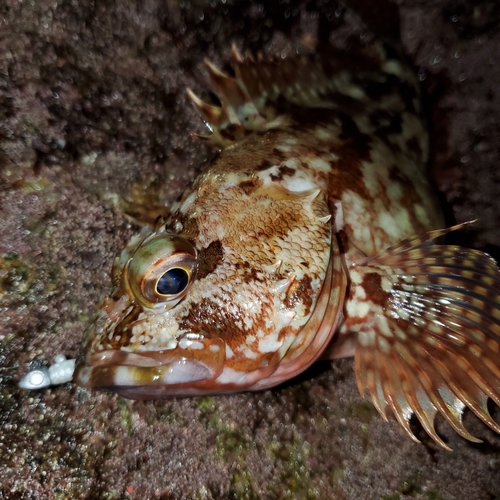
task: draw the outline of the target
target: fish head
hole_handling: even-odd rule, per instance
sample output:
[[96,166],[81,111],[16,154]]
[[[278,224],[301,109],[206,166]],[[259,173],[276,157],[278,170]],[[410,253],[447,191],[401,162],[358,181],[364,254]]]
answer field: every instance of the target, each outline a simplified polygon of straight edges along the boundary
[[258,389],[275,385],[293,376],[309,366],[326,346],[340,318],[343,275],[338,249],[327,212],[326,202],[320,192],[296,193],[272,186],[253,191],[251,209],[237,185],[217,190],[217,201],[208,193],[187,197],[174,216],[154,231],[146,229],[127,246],[115,264],[115,292],[103,300],[96,319],[87,330],[75,376],[75,382],[82,386],[106,388],[136,400]]

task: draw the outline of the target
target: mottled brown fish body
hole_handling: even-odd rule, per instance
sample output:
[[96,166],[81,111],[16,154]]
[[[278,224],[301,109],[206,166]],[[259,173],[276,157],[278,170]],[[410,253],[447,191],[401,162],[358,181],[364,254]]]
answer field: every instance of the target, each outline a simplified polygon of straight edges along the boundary
[[79,385],[111,389],[129,398],[145,399],[262,389],[277,385],[303,371],[320,357],[355,356],[356,376],[361,393],[366,389],[384,419],[389,408],[410,436],[409,419],[414,413],[432,438],[446,448],[432,425],[439,411],[459,434],[474,441],[461,422],[462,410],[468,405],[491,429],[500,430],[487,411],[488,396],[500,404],[500,312],[499,305],[500,279],[497,266],[487,254],[457,247],[432,245],[435,238],[445,234],[441,212],[426,175],[428,137],[421,115],[419,92],[412,72],[380,44],[373,42],[360,50],[347,69],[342,66],[347,57],[288,59],[280,62],[244,59],[233,50],[234,79],[207,63],[209,74],[223,107],[207,106],[190,92],[191,99],[213,132],[205,139],[220,148],[220,153],[172,208],[170,219],[153,230],[145,228],[123,251],[114,268],[115,293],[103,302],[98,318],[88,329],[74,378]]

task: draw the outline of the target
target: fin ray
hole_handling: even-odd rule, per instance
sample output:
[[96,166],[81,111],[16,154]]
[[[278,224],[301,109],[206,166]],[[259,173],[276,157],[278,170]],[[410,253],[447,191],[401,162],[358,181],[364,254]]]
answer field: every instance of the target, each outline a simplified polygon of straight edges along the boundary
[[[246,131],[260,131],[278,127],[290,120],[289,108],[312,108],[335,109],[350,112],[354,109],[380,108],[380,99],[371,99],[364,89],[371,83],[385,83],[392,92],[393,99],[385,99],[389,111],[401,112],[408,104],[401,96],[400,88],[394,84],[394,66],[399,67],[398,80],[415,87],[414,74],[400,63],[399,56],[393,59],[395,53],[382,43],[373,40],[365,46],[358,46],[348,49],[330,48],[327,53],[318,52],[314,54],[300,56],[264,58],[261,54],[255,59],[248,55],[243,57],[233,44],[230,58],[235,78],[216,68],[209,60],[204,62],[212,85],[221,102],[221,110],[219,114],[208,105],[189,95],[195,106],[202,115],[213,128],[210,141],[217,145],[225,147],[244,137]],[[420,108],[414,98],[411,108]]]
[[[463,410],[467,407],[492,429],[500,434],[500,426],[490,415],[487,405],[489,397],[500,407],[500,368],[498,364],[500,349],[500,273],[494,260],[484,253],[450,245],[431,245],[432,240],[455,228],[431,232],[406,240],[382,253],[364,260],[356,265],[356,271],[362,275],[368,301],[372,299],[369,316],[359,332],[355,355],[355,370],[360,392],[367,388],[371,398],[380,414],[390,408],[407,433],[411,433],[408,424],[411,414],[415,415],[431,438],[441,446],[449,449],[436,432],[434,426],[434,418],[439,412],[459,435],[474,442],[480,442],[466,430],[462,421]],[[375,389],[379,385],[383,388],[382,392]]]

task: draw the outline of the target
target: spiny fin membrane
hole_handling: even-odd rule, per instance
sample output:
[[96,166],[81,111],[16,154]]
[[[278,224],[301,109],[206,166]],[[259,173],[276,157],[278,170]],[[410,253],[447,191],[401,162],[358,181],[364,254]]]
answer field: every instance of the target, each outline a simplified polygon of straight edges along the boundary
[[[255,60],[250,56],[242,57],[233,45],[231,63],[235,73],[234,78],[221,71],[206,60],[205,63],[212,85],[221,102],[221,107],[212,106],[203,102],[189,88],[187,92],[189,97],[211,131],[211,135],[202,137],[217,145],[225,147],[239,140],[252,131],[269,129],[280,125],[287,120],[283,112],[283,104],[308,108],[340,108],[347,102],[363,107],[370,106],[370,101],[362,89],[364,80],[369,82],[375,79],[380,85],[380,79],[384,72],[384,62],[388,62],[388,57],[382,46],[376,44],[368,46],[353,53],[339,50],[331,50],[327,57],[320,56],[265,59],[260,56]],[[404,66],[398,66],[401,72],[400,79],[413,78],[410,74],[406,75]],[[399,64],[396,60],[390,60],[393,66]],[[387,78],[393,77],[388,69]],[[376,102],[377,110],[381,102]],[[354,83],[353,74],[358,83]]]
[[432,231],[421,237],[407,240],[383,253],[369,258],[355,269],[363,275],[363,286],[380,309],[373,313],[359,333],[355,354],[355,368],[358,387],[362,395],[367,389],[376,408],[386,420],[389,408],[410,437],[417,441],[409,426],[410,416],[415,415],[431,438],[444,448],[450,450],[434,430],[434,416],[439,412],[459,435],[473,442],[481,442],[465,429],[462,422],[463,411],[467,406],[490,428],[500,434],[500,425],[492,419],[487,406],[489,397],[500,407],[500,272],[494,260],[485,253],[456,246],[431,244],[431,240],[463,225],[445,230]]
[[[296,58],[284,61],[270,61],[260,58],[256,61],[250,57],[243,58],[233,45],[232,64],[235,74],[234,78],[221,71],[208,61],[205,62],[212,86],[221,102],[221,107],[211,106],[202,101],[188,88],[187,94],[211,131],[211,135],[203,138],[223,147],[243,138],[247,132],[255,130],[264,130],[275,126],[279,113],[274,104],[280,95],[291,98],[290,103],[300,88],[313,88],[313,79],[326,80],[319,67],[308,63],[305,59]],[[303,81],[307,74],[307,81]],[[305,103],[304,96],[301,100]]]

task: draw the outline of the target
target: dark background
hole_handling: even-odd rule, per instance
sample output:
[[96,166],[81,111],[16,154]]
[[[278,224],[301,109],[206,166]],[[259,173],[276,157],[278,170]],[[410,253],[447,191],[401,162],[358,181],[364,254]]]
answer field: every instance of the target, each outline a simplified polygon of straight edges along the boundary
[[[211,154],[189,134],[204,129],[185,96],[186,86],[209,100],[204,57],[223,67],[233,42],[243,51],[285,55],[310,50],[319,36],[332,29],[332,39],[354,40],[362,34],[348,12],[335,2],[177,1],[2,1],[0,9],[0,499],[91,498],[188,498],[485,499],[500,498],[500,438],[466,411],[466,427],[485,442],[481,445],[468,444],[438,418],[437,429],[455,452],[442,451],[415,425],[423,445],[414,444],[393,421],[386,423],[356,391],[351,359],[324,364],[284,387],[262,393],[156,402],[131,402],[106,393],[93,393],[69,385],[41,392],[24,393],[15,384],[33,358],[49,363],[58,352],[75,357],[83,330],[102,295],[110,291],[109,273],[113,258],[138,227],[129,215],[140,216],[142,209],[175,199]],[[433,140],[431,174],[442,195],[449,221],[479,219],[473,230],[454,236],[455,241],[500,255],[499,109],[500,4],[495,0],[404,0],[400,2],[356,0],[353,4],[378,34],[397,38],[400,29],[402,42],[422,81]],[[491,408],[498,421],[500,412]]]

